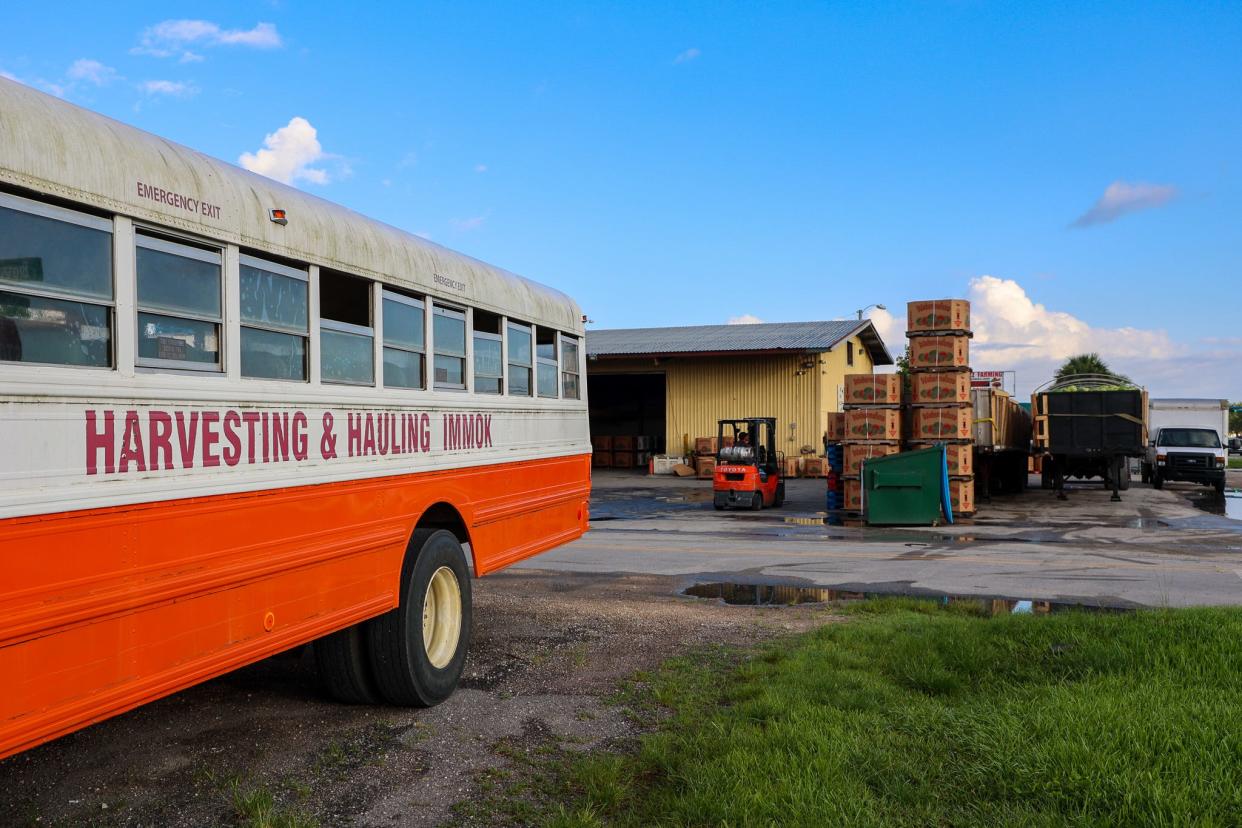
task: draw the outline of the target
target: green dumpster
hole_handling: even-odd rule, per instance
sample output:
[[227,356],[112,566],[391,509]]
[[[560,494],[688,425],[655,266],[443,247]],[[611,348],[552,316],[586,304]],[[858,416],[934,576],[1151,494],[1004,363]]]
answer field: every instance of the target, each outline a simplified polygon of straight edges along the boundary
[[943,445],[930,448],[869,459],[862,465],[863,508],[865,521],[871,525],[934,525],[943,521],[952,522],[951,509],[948,504],[948,482],[946,457]]

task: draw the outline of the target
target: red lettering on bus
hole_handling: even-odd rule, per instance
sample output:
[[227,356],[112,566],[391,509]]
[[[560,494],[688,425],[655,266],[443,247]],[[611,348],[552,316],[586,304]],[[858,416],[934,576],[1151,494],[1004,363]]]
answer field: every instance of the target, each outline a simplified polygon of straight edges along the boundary
[[388,424],[388,415],[385,413],[380,413],[376,445],[378,454],[382,456],[387,456],[389,449]]
[[238,430],[242,421],[241,415],[236,410],[230,410],[225,413],[223,420],[224,437],[228,445],[223,448],[222,456],[225,464],[230,467],[238,465],[241,454],[241,442]]
[[218,467],[220,463],[220,457],[215,451],[215,446],[219,443],[220,437],[217,427],[220,421],[220,413],[215,411],[205,411],[201,414],[203,453],[203,467]]
[[118,471],[122,473],[127,472],[131,463],[135,465],[138,471],[146,471],[146,464],[144,446],[141,433],[141,424],[137,410],[130,410],[126,414],[124,434],[121,443],[121,448],[118,460]]
[[[167,412],[154,410],[148,413],[149,430],[148,452],[149,467],[152,471],[175,468],[173,460],[173,452],[171,440],[172,430],[172,418]],[[161,464],[161,454],[164,459]]]
[[356,415],[350,411],[347,421],[347,433],[348,457],[360,456],[362,439],[361,432],[361,415]]
[[180,448],[181,468],[194,468],[195,453],[197,441],[197,429],[199,417],[198,412],[189,412],[188,427],[186,421],[186,412],[178,411],[175,415],[179,448]]
[[271,414],[272,432],[272,457],[277,462],[289,460],[289,416],[287,412],[275,412]]
[[307,459],[309,446],[306,430],[308,423],[307,415],[301,411],[296,411],[293,416],[293,431],[292,435],[293,443],[293,455],[295,460],[302,461]]
[[374,456],[376,452],[376,441],[373,415],[369,412],[365,416],[365,422],[363,442],[363,456]]
[[247,428],[248,463],[253,465],[256,461],[256,426],[260,419],[259,412],[248,411],[242,413],[241,417]]
[[87,410],[85,414],[86,418],[86,466],[88,475],[94,475],[98,473],[97,460],[97,453],[102,450],[104,454],[105,473],[110,474],[115,471],[114,460],[114,452],[115,430],[114,415],[112,411],[103,411],[103,418],[104,426],[102,434],[96,428],[97,416],[95,410]]

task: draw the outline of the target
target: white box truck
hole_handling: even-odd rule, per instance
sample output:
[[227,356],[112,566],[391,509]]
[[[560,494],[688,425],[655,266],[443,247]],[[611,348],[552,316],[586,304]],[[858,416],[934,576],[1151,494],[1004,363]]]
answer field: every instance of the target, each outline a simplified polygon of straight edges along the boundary
[[1200,399],[1152,398],[1149,404],[1149,443],[1141,470],[1142,479],[1157,488],[1170,481],[1188,481],[1211,486],[1219,492],[1224,492],[1227,463],[1226,439],[1228,432],[1229,401],[1221,399]]

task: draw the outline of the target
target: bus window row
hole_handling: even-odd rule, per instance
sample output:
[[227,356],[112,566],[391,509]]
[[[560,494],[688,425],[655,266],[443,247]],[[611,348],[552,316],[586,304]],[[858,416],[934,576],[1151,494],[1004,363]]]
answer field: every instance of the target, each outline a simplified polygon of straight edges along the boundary
[[[427,389],[548,398],[581,399],[579,338],[550,328],[404,291],[349,274],[320,267],[317,271],[319,379],[325,383],[406,389]],[[108,219],[0,192],[0,361],[115,368],[113,327],[116,314],[113,265],[113,223]],[[141,227],[134,229],[136,365],[143,368],[222,373],[225,360],[224,340],[231,331],[224,307],[225,248]],[[307,382],[313,353],[311,268],[243,252],[237,257],[239,314],[235,328],[240,339],[240,376],[251,378]],[[379,291],[381,346],[376,348],[375,291]],[[431,326],[429,354],[426,327]]]

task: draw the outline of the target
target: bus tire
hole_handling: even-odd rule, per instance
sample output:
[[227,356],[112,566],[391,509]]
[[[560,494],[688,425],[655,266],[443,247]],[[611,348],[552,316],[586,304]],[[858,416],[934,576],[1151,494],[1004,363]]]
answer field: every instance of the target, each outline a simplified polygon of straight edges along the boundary
[[380,704],[383,700],[375,685],[367,649],[367,636],[364,624],[357,624],[315,640],[312,646],[317,672],[324,688],[331,697],[345,704]]
[[416,529],[408,548],[403,565],[398,607],[369,622],[369,639],[372,670],[381,696],[392,705],[429,707],[444,701],[454,690],[464,667],[471,631],[471,584],[463,551],[454,534],[445,530]]

